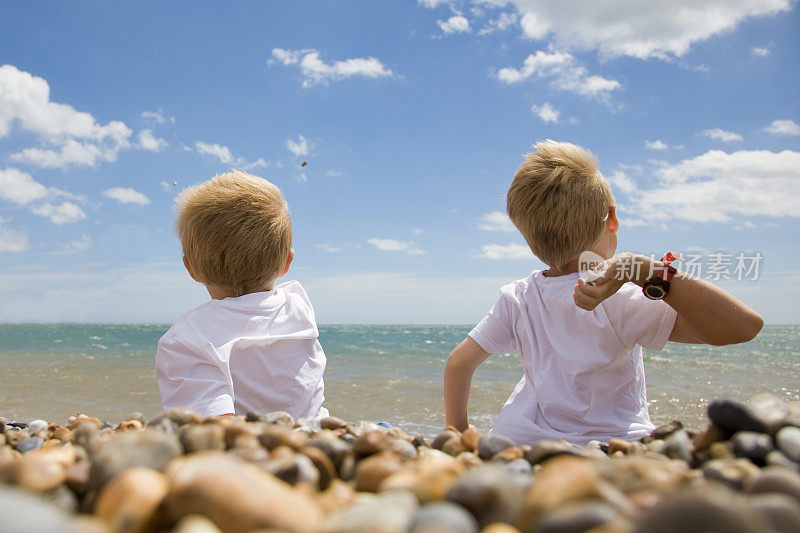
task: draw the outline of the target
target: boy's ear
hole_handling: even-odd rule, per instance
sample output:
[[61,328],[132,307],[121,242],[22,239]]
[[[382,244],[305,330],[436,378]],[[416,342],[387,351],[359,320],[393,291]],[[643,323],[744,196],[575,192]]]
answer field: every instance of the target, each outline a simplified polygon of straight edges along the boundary
[[193,280],[198,281],[198,280],[190,264],[189,263],[186,255],[183,255],[183,263],[187,271]]
[[610,206],[608,214],[606,221],[606,226],[607,230],[611,233],[616,233],[619,228],[619,221],[616,215],[616,210],[615,206]]
[[295,254],[295,252],[293,248],[289,251],[283,272],[281,276],[285,275],[288,271],[293,261]]

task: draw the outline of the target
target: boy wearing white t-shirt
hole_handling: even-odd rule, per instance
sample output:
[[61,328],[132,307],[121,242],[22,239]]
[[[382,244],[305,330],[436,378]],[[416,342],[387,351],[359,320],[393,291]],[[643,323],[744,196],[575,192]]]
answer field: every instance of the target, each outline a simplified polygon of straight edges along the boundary
[[[595,156],[573,144],[548,141],[538,143],[517,171],[507,195],[507,213],[533,251],[549,268],[502,287],[499,300],[488,314],[451,353],[444,371],[444,395],[447,424],[464,431],[468,426],[467,405],[473,372],[492,353],[518,352],[525,372],[501,411],[492,431],[510,438],[520,445],[550,439],[585,444],[592,440],[607,441],[613,438],[637,441],[655,428],[649,418],[641,347],[660,351],[667,341],[721,345],[746,342],[759,333],[764,321],[757,313],[725,291],[670,267],[671,253],[658,262],[641,255],[616,252],[619,223],[610,186],[598,170]],[[579,276],[579,259],[586,250],[599,255],[601,263],[588,281]]]
[[275,281],[287,272],[293,259],[291,219],[288,206],[279,189],[269,181],[238,171],[231,171],[183,191],[177,200],[178,216],[176,227],[183,249],[183,262],[191,278],[205,285],[211,300],[181,316],[159,341],[155,358],[156,374],[163,408],[187,407],[205,416],[243,414],[249,411],[259,412],[286,411],[296,417],[325,418],[323,374],[327,360],[320,345],[313,308],[302,286],[294,280],[275,286]]

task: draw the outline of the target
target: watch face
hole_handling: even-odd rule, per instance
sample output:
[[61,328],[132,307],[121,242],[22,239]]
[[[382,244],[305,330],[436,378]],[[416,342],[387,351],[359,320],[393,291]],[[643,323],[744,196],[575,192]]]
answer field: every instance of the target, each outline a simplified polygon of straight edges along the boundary
[[656,300],[663,299],[665,292],[663,288],[659,286],[655,285],[651,285],[646,287],[644,291],[645,296],[651,299]]

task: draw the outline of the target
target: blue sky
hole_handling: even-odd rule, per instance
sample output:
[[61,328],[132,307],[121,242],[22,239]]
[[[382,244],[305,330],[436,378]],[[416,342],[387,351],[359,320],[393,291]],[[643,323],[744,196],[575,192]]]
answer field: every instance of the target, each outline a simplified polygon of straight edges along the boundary
[[800,15],[794,0],[602,2],[511,0],[389,2],[143,2],[31,3],[0,1],[0,227],[0,321],[170,322],[208,296],[181,268],[180,247],[173,230],[173,200],[181,188],[237,167],[274,181],[284,192],[293,212],[296,258],[288,279],[299,279],[309,292],[320,323],[475,323],[495,301],[499,286],[541,267],[503,215],[505,191],[524,155],[538,139],[569,140],[592,150],[613,186],[622,219],[619,249],[657,255],[669,249],[696,255],[707,270],[712,262],[735,278],[736,256],[760,257],[758,278],[718,282],[761,312],[770,323],[798,323],[800,198]]

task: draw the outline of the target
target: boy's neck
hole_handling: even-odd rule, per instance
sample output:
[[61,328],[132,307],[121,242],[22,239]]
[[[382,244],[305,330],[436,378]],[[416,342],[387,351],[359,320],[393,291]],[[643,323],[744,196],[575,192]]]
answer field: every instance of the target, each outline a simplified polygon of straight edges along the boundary
[[212,299],[219,300],[230,297],[238,297],[257,292],[267,292],[273,290],[274,286],[274,281],[267,286],[253,290],[249,290],[241,294],[237,294],[229,289],[212,285],[206,285],[207,290]]
[[560,268],[552,266],[547,270],[543,272],[543,275],[547,277],[556,277],[578,272],[579,261],[577,257],[576,259],[572,261],[563,267]]

